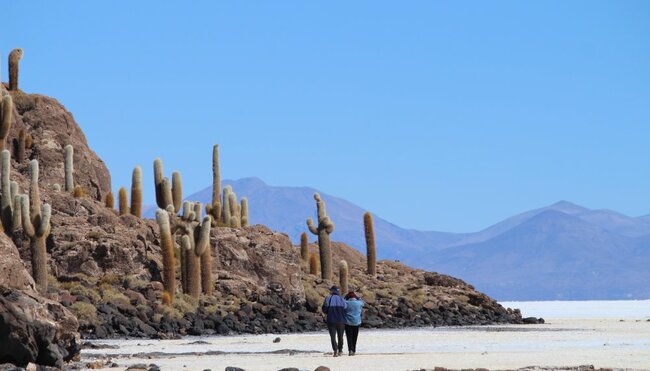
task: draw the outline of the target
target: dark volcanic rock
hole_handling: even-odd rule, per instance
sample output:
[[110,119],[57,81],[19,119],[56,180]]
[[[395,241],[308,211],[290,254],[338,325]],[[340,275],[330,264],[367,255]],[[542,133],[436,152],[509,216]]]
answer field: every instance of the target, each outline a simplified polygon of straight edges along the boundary
[[18,290],[0,286],[0,345],[0,362],[9,362],[20,366],[24,366],[31,362],[44,365],[62,367],[63,361],[67,361],[77,356],[80,347],[79,338],[77,331],[78,323],[75,317],[58,303]]

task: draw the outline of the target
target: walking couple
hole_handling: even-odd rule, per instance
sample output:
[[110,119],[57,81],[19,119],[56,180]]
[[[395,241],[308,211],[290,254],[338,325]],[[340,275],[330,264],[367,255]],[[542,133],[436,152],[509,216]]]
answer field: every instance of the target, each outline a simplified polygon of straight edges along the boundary
[[343,333],[345,332],[348,344],[349,356],[355,355],[357,339],[361,322],[362,307],[364,306],[364,302],[358,298],[352,290],[345,295],[345,299],[340,296],[338,287],[333,286],[329,289],[331,295],[325,298],[322,308],[323,312],[327,315],[327,325],[331,340],[334,357],[338,357],[342,354],[343,346]]

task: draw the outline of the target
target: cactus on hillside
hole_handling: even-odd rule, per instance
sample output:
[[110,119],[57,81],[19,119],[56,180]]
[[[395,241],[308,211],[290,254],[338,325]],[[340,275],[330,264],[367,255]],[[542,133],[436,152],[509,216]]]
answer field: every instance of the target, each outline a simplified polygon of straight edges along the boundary
[[74,189],[74,178],[73,174],[74,170],[73,159],[74,153],[74,149],[72,145],[69,144],[64,147],[64,167],[65,177],[64,188],[65,192],[69,192],[72,193]]
[[230,216],[229,226],[232,228],[240,228],[241,226],[240,208],[237,200],[237,196],[234,192],[230,192],[229,196],[228,201]]
[[309,258],[309,245],[308,236],[306,232],[301,233],[300,247],[301,259],[306,262]]
[[19,62],[23,55],[22,49],[16,48],[11,51],[9,55],[9,90],[14,91],[18,90],[19,65]]
[[131,197],[131,202],[130,213],[138,218],[142,218],[142,173],[141,168],[138,164],[134,169],[132,174]]
[[349,271],[347,262],[345,260],[341,260],[339,264],[339,277],[341,293],[343,295],[347,294],[349,292],[348,287],[348,278]]
[[168,296],[169,305],[173,301],[176,283],[176,272],[174,250],[174,243],[172,237],[168,211],[160,209],[156,213],[156,218],[160,231],[160,242],[163,258],[163,279],[164,291]]
[[374,232],[373,220],[372,216],[370,212],[366,212],[364,215],[364,229],[367,251],[367,273],[370,275],[376,275],[376,250]]
[[184,291],[193,297],[198,298],[201,292],[202,287],[205,294],[210,295],[213,287],[212,278],[211,255],[211,250],[209,247],[210,231],[212,223],[211,216],[207,215],[200,224],[201,208],[201,203],[183,202],[183,212],[180,218],[173,217],[175,225],[172,230],[179,231],[183,234],[181,238],[183,240],[187,239],[185,245],[181,244],[181,275]]
[[21,195],[21,210],[23,230],[30,240],[31,255],[32,261],[32,275],[39,291],[42,293],[47,293],[47,264],[46,239],[50,232],[51,228],[50,222],[51,212],[51,208],[49,204],[44,204],[41,211],[40,193],[38,183],[39,171],[37,159],[30,162],[30,173],[31,177],[30,188],[30,196],[26,195]]
[[317,204],[318,226],[314,225],[312,218],[307,218],[307,225],[311,233],[318,236],[319,251],[321,270],[321,278],[328,280],[332,278],[332,263],[330,236],[329,236],[334,230],[334,224],[327,215],[324,202],[318,193],[314,193],[314,199],[316,200]]
[[110,209],[114,209],[114,195],[112,191],[110,191],[106,194],[105,199],[105,206]]
[[19,132],[18,138],[14,141],[14,151],[16,155],[16,160],[18,163],[22,163],[25,161],[26,157],[26,134],[25,129],[21,129]]
[[241,198],[240,207],[241,212],[240,221],[241,227],[247,227],[248,225],[248,218],[249,220],[248,213],[248,201],[246,197]]
[[7,234],[11,234],[13,230],[13,214],[14,210],[13,205],[13,200],[11,190],[10,171],[11,173],[10,152],[7,150],[3,150],[2,153],[1,186],[1,207],[2,225]]
[[213,176],[213,180],[212,203],[206,206],[206,212],[212,216],[213,223],[217,224],[216,223],[221,220],[222,205],[221,198],[221,180],[219,162],[219,147],[217,143],[213,147],[213,157],[212,164]]
[[309,256],[309,268],[310,274],[314,275],[318,275],[319,269],[320,267],[318,254],[312,253]]
[[13,101],[11,95],[6,95],[1,98],[0,104],[0,151],[4,150],[6,145],[6,139],[10,131],[13,120]]
[[126,188],[122,187],[121,187],[118,192],[118,209],[119,207],[118,213],[120,216],[125,215],[129,213],[128,196]]
[[179,171],[172,174],[172,181],[170,182],[169,178],[164,177],[163,166],[162,160],[159,158],[154,159],[154,181],[156,197],[156,201],[159,208],[166,210],[169,205],[173,205],[175,214],[179,212],[182,206],[182,185]]
[[230,186],[226,186],[223,190],[223,191],[222,214],[221,212],[222,221],[226,226],[230,226],[231,216],[231,211],[229,199],[230,194],[232,191],[232,187]]

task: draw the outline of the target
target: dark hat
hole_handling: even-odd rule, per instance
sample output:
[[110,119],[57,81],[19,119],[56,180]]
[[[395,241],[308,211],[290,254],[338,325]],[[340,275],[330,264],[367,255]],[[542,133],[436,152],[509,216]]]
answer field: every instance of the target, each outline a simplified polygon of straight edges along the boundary
[[339,288],[335,285],[330,288],[330,293],[335,294],[339,294]]

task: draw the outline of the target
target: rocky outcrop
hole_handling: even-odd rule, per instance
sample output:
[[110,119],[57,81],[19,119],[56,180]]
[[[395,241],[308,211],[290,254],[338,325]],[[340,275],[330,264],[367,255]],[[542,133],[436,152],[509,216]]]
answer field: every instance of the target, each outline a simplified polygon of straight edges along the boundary
[[[105,164],[88,146],[85,136],[71,114],[56,99],[36,94],[26,94],[20,90],[10,92],[14,102],[14,121],[6,141],[13,147],[19,136],[20,129],[24,129],[33,139],[33,145],[25,151],[29,159],[38,159],[40,163],[41,174],[40,175],[41,183],[51,185],[64,183],[64,147],[68,144],[72,144],[74,148],[74,160],[75,184],[81,185],[92,198],[98,200],[110,190],[111,186],[110,174]],[[15,164],[17,170],[23,175],[27,175],[27,160],[22,164]],[[11,157],[16,158],[15,154]]]
[[64,362],[72,359],[78,356],[79,348],[78,322],[73,314],[59,303],[40,297],[33,292],[23,291],[0,286],[0,352],[0,363],[8,362],[21,366],[25,366],[29,363],[62,367]]
[[63,361],[71,359],[77,356],[79,351],[78,321],[71,312],[58,302],[44,298],[34,291],[34,282],[29,274],[20,258],[16,248],[10,239],[3,234],[0,234],[0,342],[0,363],[8,362],[23,366],[30,362],[44,365],[61,366]]

